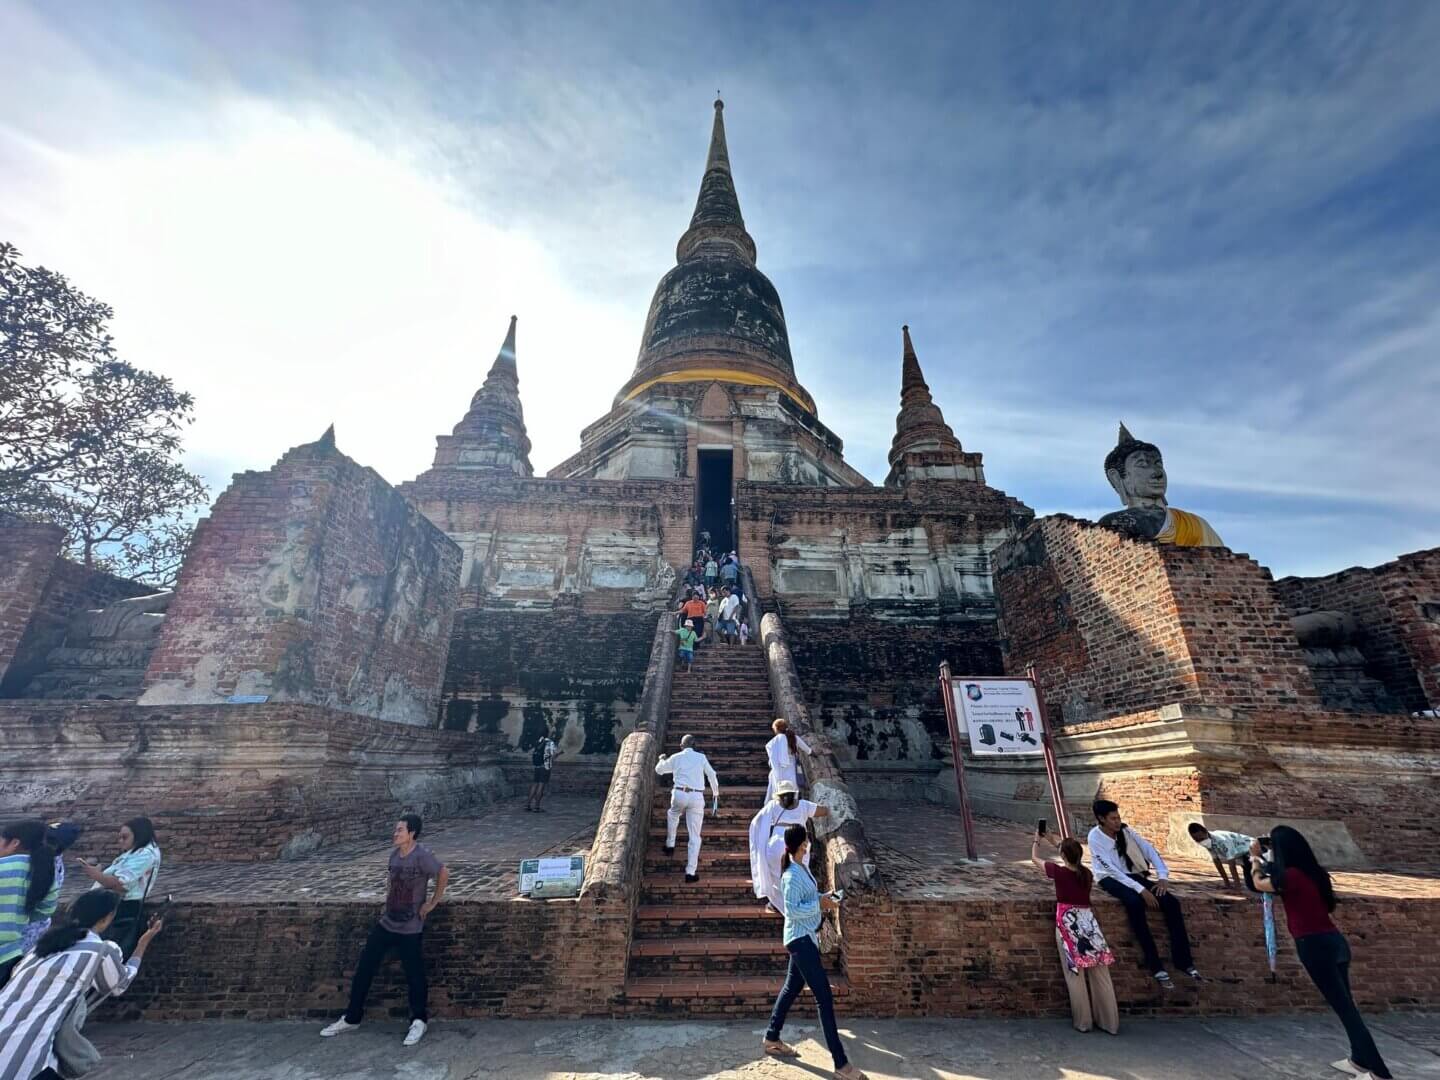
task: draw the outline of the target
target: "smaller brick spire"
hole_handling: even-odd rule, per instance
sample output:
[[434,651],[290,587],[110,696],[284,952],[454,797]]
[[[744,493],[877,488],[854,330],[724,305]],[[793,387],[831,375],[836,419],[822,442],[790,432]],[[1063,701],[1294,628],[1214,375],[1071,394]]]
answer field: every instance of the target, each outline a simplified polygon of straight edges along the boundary
[[515,345],[517,317],[512,315],[507,334],[482,386],[473,396],[469,410],[450,436],[442,436],[437,440],[436,467],[494,470],[527,477],[534,475],[528,455],[532,447],[526,430],[519,393]]
[[907,478],[984,479],[980,469],[980,455],[966,453],[934,401],[922,371],[907,326],[902,326],[903,353],[901,406],[896,421],[896,429],[888,459],[891,467],[886,483],[888,487],[903,484]]

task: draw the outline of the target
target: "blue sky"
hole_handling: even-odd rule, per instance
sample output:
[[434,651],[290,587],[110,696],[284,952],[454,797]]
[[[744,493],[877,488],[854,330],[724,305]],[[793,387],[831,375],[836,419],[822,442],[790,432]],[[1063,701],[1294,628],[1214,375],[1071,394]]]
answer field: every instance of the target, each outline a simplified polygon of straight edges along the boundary
[[399,483],[422,470],[482,379],[512,312],[518,314],[521,390],[540,471],[567,457],[631,371],[649,298],[687,223],[702,171],[713,91],[722,90],[737,188],[760,261],[785,303],[797,371],[857,469],[881,481],[899,395],[899,325],[908,322],[937,401],[967,448],[984,452],[988,479],[1037,510],[1095,517],[1114,506],[1100,466],[1120,419],[1165,451],[1174,504],[1206,514],[1229,543],[1282,573],[1322,573],[1440,543],[1440,52],[1440,4],[886,5],[39,4],[0,0],[0,235],[117,307],[116,337],[126,358],[169,374],[199,398],[190,459],[218,486],[336,423],[342,449]]

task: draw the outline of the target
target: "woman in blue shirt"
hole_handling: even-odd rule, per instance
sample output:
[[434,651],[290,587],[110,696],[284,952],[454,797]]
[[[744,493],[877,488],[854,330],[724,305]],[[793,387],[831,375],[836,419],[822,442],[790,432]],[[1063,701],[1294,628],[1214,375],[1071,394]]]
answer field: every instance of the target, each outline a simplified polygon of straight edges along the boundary
[[815,998],[827,1046],[832,1056],[835,1076],[844,1080],[866,1080],[866,1075],[848,1061],[836,1026],[831,989],[819,952],[818,931],[824,911],[838,911],[839,903],[830,893],[820,894],[815,880],[804,864],[810,842],[805,825],[793,824],[784,833],[785,852],[782,858],[781,891],[784,907],[783,943],[790,955],[787,977],[774,1007],[763,1043],[764,1053],[778,1057],[797,1057],[799,1052],[779,1038],[790,1007],[804,985],[808,985]]

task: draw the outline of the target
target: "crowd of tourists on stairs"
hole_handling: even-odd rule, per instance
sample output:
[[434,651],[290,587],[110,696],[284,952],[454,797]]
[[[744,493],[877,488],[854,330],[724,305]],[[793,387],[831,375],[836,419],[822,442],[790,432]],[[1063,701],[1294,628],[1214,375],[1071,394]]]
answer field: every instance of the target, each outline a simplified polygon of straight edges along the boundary
[[93,884],[62,914],[57,913],[59,895],[66,875],[65,854],[81,837],[78,824],[25,819],[0,826],[0,1080],[30,1080],[75,1075],[94,1067],[100,1056],[81,1033],[90,1003],[123,993],[135,976],[148,944],[164,925],[160,917],[145,917],[144,904],[158,875],[162,858],[152,822],[144,816],[128,819],[119,831],[119,854],[102,870],[97,862],[76,858],[73,863]]

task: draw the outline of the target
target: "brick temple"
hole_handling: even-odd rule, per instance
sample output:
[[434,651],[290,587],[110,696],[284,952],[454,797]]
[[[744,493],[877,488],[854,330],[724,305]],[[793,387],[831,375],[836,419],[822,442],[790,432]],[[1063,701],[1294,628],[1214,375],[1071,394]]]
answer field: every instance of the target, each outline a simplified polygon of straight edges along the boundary
[[[896,339],[897,420],[883,484],[859,474],[799,377],[780,298],[743,220],[718,100],[696,208],[646,314],[634,370],[567,460],[536,477],[525,422],[523,324],[513,318],[474,397],[440,417],[432,468],[398,486],[345,455],[333,430],[232,481],[200,523],[175,591],[162,593],[67,562],[58,528],[0,520],[0,813],[82,820],[99,855],[118,821],[141,812],[155,818],[180,919],[159,941],[123,1007],[156,1017],[333,1015],[373,910],[393,818],[411,808],[427,816],[427,841],[452,864],[452,890],[426,933],[436,1015],[764,1015],[781,976],[780,925],[751,893],[744,826],[763,801],[769,720],[783,715],[816,749],[803,763],[812,796],[833,812],[817,834],[817,870],[849,895],[828,955],[848,1015],[1040,1015],[1065,1011],[1047,883],[1026,863],[1034,818],[1053,815],[1036,758],[975,758],[951,745],[936,679],[942,661],[964,675],[1039,674],[1074,828],[1088,829],[1090,800],[1106,795],[1173,860],[1206,983],[1163,996],[1124,958],[1114,971],[1123,1010],[1187,1013],[1320,1007],[1286,945],[1271,982],[1252,899],[1223,891],[1185,832],[1188,821],[1261,833],[1280,820],[1301,827],[1336,871],[1347,929],[1357,941],[1356,985],[1367,1008],[1440,1005],[1440,961],[1414,942],[1440,930],[1440,548],[1322,577],[1279,579],[1242,552],[1152,541],[1063,515],[1043,516],[986,482],[981,452],[965,448],[931,394],[908,326]],[[703,651],[692,674],[676,673],[672,631],[678,581],[702,533],[741,556],[755,645]],[[708,827],[698,886],[661,851],[665,797],[653,764],[690,731],[718,768],[726,798]],[[585,854],[585,884],[577,899],[518,899],[516,864],[539,854]],[[551,816],[518,814],[533,745],[550,724],[561,745]],[[983,859],[964,859],[952,761],[964,758]],[[1096,904],[1121,954],[1134,952],[1118,904]],[[402,1004],[398,978],[379,987],[392,1009]]]

